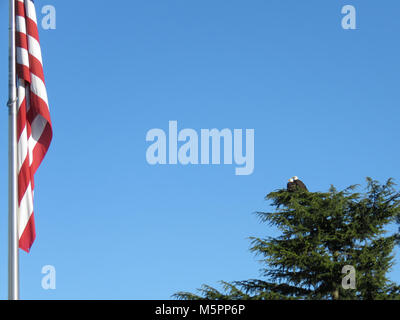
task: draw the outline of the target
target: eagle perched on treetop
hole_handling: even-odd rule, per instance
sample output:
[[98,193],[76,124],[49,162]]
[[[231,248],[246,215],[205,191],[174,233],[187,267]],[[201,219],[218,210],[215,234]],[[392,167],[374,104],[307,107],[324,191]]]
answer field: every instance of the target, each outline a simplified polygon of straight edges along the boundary
[[290,179],[287,185],[287,191],[292,192],[299,190],[308,191],[308,190],[305,184],[296,176],[295,176]]

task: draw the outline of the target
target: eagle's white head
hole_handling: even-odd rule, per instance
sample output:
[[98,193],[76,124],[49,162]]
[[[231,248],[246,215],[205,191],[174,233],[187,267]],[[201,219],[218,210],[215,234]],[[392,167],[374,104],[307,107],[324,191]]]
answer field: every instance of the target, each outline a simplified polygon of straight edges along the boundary
[[299,180],[300,179],[296,176],[295,176],[291,179],[295,180]]
[[288,181],[292,183],[293,182],[294,182],[293,178],[289,179]]

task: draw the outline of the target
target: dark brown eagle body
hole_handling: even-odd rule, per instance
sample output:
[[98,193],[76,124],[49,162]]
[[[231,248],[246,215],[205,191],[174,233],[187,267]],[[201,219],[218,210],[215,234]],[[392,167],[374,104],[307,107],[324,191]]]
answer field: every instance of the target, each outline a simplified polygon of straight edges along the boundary
[[293,179],[290,179],[288,183],[287,184],[287,191],[290,192],[294,192],[296,189],[297,188],[295,183]]
[[309,191],[308,190],[306,186],[301,180],[296,177],[294,177],[294,184],[296,185],[296,189],[305,191]]

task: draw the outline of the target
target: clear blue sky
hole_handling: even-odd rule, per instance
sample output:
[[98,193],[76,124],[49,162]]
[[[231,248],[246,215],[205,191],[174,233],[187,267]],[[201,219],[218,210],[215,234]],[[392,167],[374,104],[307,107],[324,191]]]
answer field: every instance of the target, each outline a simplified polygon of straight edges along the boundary
[[[21,299],[169,299],[177,290],[193,291],[204,283],[216,285],[219,280],[242,280],[258,277],[261,266],[250,252],[248,237],[274,235],[272,230],[259,223],[253,211],[270,209],[264,198],[267,193],[285,186],[287,179],[295,175],[303,179],[311,191],[326,191],[332,183],[339,188],[365,181],[367,175],[381,181],[393,176],[400,183],[399,165],[400,73],[399,19],[400,3],[394,0],[379,1],[261,0],[242,1],[180,0],[119,1],[118,5],[104,1],[36,0],[38,16],[43,5],[53,4],[57,11],[57,30],[40,30],[46,80],[54,130],[51,148],[36,176],[35,207],[37,238],[30,254],[21,253]],[[234,166],[150,166],[146,161],[146,132],[154,128],[168,129],[168,120],[177,120],[179,128],[255,129],[255,172],[249,176],[234,176]],[[7,110],[4,106],[0,115],[0,297],[5,300],[7,293]],[[5,105],[7,98],[8,2],[0,3],[0,75],[0,101]],[[341,25],[341,7],[348,3],[357,8],[357,30],[342,30]],[[44,291],[41,286],[41,267],[54,264],[57,272],[57,290]],[[390,277],[400,283],[398,247],[396,265]]]

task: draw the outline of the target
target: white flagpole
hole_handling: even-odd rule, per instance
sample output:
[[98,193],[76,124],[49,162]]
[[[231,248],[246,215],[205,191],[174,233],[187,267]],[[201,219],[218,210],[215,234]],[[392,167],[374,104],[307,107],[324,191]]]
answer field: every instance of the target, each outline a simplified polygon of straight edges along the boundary
[[19,300],[19,249],[18,228],[17,205],[17,138],[16,129],[17,123],[16,119],[17,113],[17,100],[16,77],[16,51],[15,28],[15,0],[9,0],[9,99],[8,103],[9,111],[9,232],[9,249],[8,258],[9,262],[8,269],[8,296],[9,300]]

